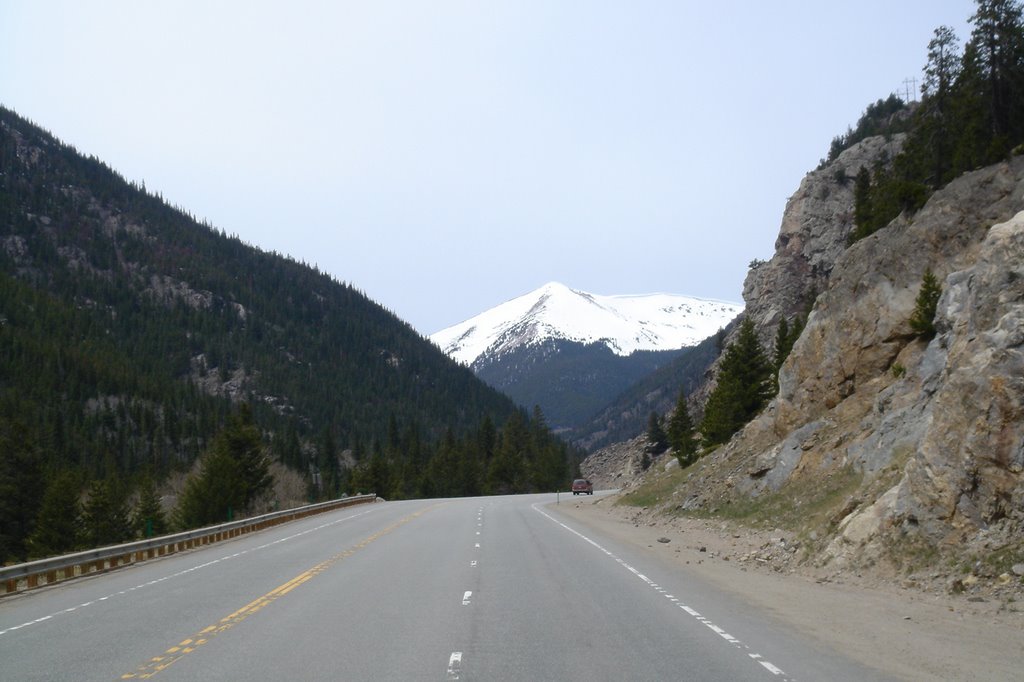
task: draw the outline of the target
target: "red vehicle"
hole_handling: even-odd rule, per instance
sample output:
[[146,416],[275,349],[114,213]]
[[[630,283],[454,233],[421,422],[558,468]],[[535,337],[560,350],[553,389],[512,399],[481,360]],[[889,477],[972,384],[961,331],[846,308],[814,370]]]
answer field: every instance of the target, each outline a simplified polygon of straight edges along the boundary
[[593,486],[591,482],[585,479],[575,479],[572,484],[572,491],[573,495],[586,494],[593,495]]

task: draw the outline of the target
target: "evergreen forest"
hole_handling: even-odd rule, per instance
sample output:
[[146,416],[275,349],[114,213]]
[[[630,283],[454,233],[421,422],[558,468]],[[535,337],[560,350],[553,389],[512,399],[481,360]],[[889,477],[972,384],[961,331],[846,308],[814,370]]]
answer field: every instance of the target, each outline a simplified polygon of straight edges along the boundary
[[919,102],[904,102],[894,95],[869,106],[855,128],[834,140],[826,162],[833,159],[846,148],[870,135],[903,133],[906,137],[901,152],[893,159],[885,160],[872,168],[861,168],[855,180],[855,229],[852,240],[861,239],[883,227],[904,212],[912,213],[922,207],[932,193],[963,173],[998,162],[1024,150],[1024,48],[1024,11],[1018,0],[977,0],[975,12],[970,19],[972,30],[962,47],[960,39],[949,26],[938,26],[928,44]]
[[[301,477],[304,502],[367,491],[391,498],[556,490],[572,478],[580,456],[551,434],[541,412],[526,413],[355,288],[292,258],[262,251],[200,221],[8,110],[0,107],[0,562],[17,561],[184,527],[217,522],[291,502],[274,498],[273,465]],[[175,476],[187,479],[172,509],[160,508],[160,495]]]

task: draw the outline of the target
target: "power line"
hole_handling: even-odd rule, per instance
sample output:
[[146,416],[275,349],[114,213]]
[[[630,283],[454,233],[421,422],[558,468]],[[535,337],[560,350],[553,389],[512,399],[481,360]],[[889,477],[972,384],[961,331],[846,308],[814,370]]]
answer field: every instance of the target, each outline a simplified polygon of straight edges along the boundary
[[905,94],[904,101],[907,103],[916,102],[917,98],[917,81],[916,77],[904,79],[903,83]]

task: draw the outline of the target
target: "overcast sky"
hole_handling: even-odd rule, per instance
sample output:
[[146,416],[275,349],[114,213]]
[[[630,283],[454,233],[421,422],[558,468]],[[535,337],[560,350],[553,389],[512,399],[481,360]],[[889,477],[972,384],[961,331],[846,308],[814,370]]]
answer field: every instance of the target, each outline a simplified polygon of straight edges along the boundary
[[974,5],[970,0],[672,1],[437,0],[279,1],[0,0],[0,102],[196,216],[254,245],[293,256],[348,282],[428,335],[553,280],[597,294],[676,293],[738,302],[749,261],[770,258],[786,200],[867,105],[920,79],[928,42],[938,25],[951,25],[964,42]]

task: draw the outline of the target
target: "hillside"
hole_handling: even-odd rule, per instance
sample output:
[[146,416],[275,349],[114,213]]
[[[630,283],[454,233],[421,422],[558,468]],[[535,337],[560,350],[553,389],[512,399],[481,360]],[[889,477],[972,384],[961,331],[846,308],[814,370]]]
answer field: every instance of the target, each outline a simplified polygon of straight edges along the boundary
[[[1024,306],[1024,212],[1024,157],[965,175],[937,193],[913,219],[900,220],[851,246],[837,261],[829,286],[819,297],[807,326],[781,371],[779,396],[732,440],[685,470],[658,466],[650,483],[672,491],[660,501],[661,512],[719,516],[794,532],[801,550],[796,559],[834,576],[849,571],[911,577],[912,583],[943,591],[1012,594],[1024,569],[1024,431],[1024,367],[1021,352]],[[931,340],[914,333],[909,324],[925,268],[932,268],[943,284],[935,318],[936,334]]]
[[[196,221],[159,198],[126,183],[97,160],[88,159],[7,111],[2,111],[2,270],[9,294],[48,306],[50,315],[34,316],[37,327],[22,320],[18,304],[5,296],[8,335],[30,335],[21,344],[47,353],[48,344],[72,359],[52,381],[44,381],[50,358],[37,358],[30,394],[64,386],[66,391],[93,377],[81,377],[82,365],[91,361],[96,383],[120,382],[89,396],[95,384],[68,391],[67,401],[99,399],[136,386],[197,390],[208,397],[248,398],[259,413],[295,421],[302,431],[315,433],[330,426],[342,444],[358,433],[368,442],[383,435],[392,415],[403,425],[416,421],[427,434],[439,435],[449,425],[461,431],[485,414],[508,415],[511,404],[449,361],[406,324],[350,286],[314,269],[273,253],[265,253]],[[118,357],[109,369],[86,354],[93,346]],[[24,380],[25,372],[9,372],[8,382]]]
[[636,351],[626,356],[617,355],[604,344],[597,342],[586,344],[561,340],[549,340],[539,344],[518,347],[490,360],[482,361],[474,367],[476,375],[523,406],[539,406],[551,425],[566,437],[575,439],[575,428],[607,405],[609,396],[619,395],[640,380],[669,363],[688,349],[657,351]]
[[[534,436],[534,448],[523,451],[529,458],[553,444],[505,397],[446,356],[406,324],[353,288],[306,264],[244,244],[121,178],[97,159],[87,158],[7,109],[0,109],[0,436],[13,441],[32,466],[22,466],[6,449],[0,468],[0,489],[32,487],[37,506],[42,484],[27,472],[72,471],[80,483],[94,479],[134,480],[143,474],[158,478],[188,469],[241,403],[247,403],[273,457],[305,478],[314,495],[332,496],[345,491],[349,465],[379,457],[366,485],[385,495],[450,494],[470,440],[479,460],[465,490],[477,492],[512,485],[510,476],[488,471],[487,464],[511,416]],[[424,482],[437,442],[448,446],[444,489]],[[0,509],[0,554],[4,537],[25,533],[7,526],[7,502]],[[516,485],[524,490],[553,485],[517,475]],[[572,474],[561,445],[563,471],[551,474],[563,479]],[[482,428],[490,450],[477,447]]]
[[[580,466],[588,475],[624,486],[654,514],[720,517],[793,532],[802,551],[791,560],[831,576],[851,571],[913,577],[913,583],[951,591],[1013,589],[1013,567],[1024,571],[1024,459],[1024,388],[1021,350],[1024,308],[1024,160],[1022,156],[964,175],[935,193],[922,208],[851,244],[854,193],[839,183],[837,169],[868,159],[891,142],[879,136],[856,143],[828,165],[807,175],[787,206],[775,256],[751,270],[745,288],[748,315],[755,319],[763,337],[771,338],[771,325],[797,308],[803,292],[821,287],[804,330],[780,371],[778,396],[725,446],[708,450],[696,464],[682,471],[668,455],[644,475],[638,466],[645,439],[614,445],[592,455]],[[926,269],[934,272],[943,290],[936,306],[934,337],[921,336],[909,324]],[[821,258],[819,268],[803,267],[811,257]]]
[[689,348],[682,349],[676,357],[648,373],[619,393],[611,403],[607,402],[585,422],[572,431],[571,438],[580,447],[589,452],[636,437],[646,431],[650,414],[654,412],[663,415],[672,412],[681,390],[692,396],[705,384],[711,367],[720,354],[722,345],[735,325],[730,322],[718,333]]
[[[645,443],[644,437],[609,446],[589,456],[580,467],[588,476],[629,490],[623,501],[648,508],[641,516],[716,518],[789,532],[800,551],[787,554],[788,571],[802,568],[839,580],[848,572],[901,579],[910,584],[943,592],[996,595],[1012,601],[1024,586],[1024,430],[1024,357],[1020,351],[1024,338],[1024,155],[962,176],[934,194],[917,214],[903,217],[839,252],[804,330],[779,373],[779,393],[761,413],[724,446],[708,450],[696,464],[682,470],[668,453],[645,473],[638,466]],[[933,337],[923,337],[909,326],[924,274],[930,268],[941,283]],[[761,265],[748,277],[787,283],[777,291],[797,291],[803,284],[783,247],[770,262]],[[835,180],[829,166],[809,174],[787,209],[784,227],[806,206],[802,197],[822,195],[815,185]],[[748,301],[748,311],[766,311],[785,302],[766,297]],[[848,150],[854,156],[883,141],[871,137]],[[819,231],[824,224],[809,219],[802,229]]]

